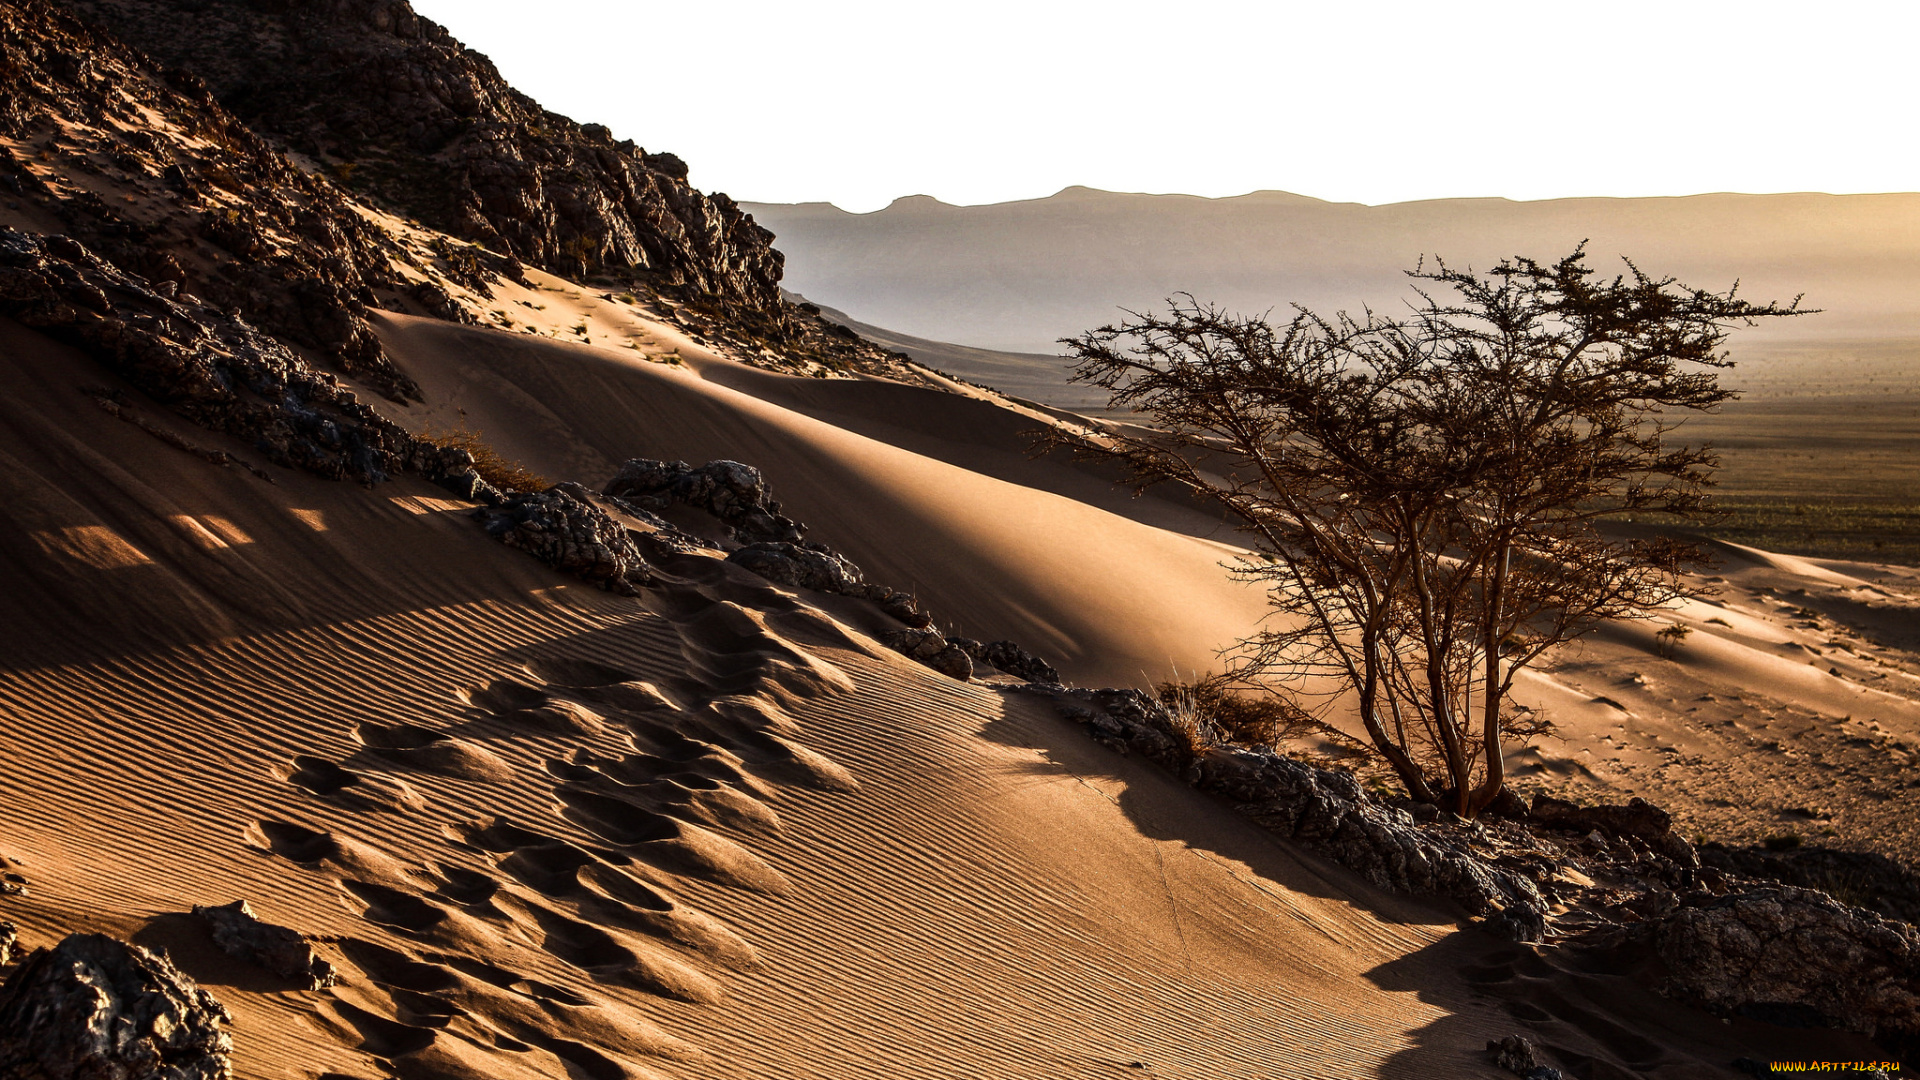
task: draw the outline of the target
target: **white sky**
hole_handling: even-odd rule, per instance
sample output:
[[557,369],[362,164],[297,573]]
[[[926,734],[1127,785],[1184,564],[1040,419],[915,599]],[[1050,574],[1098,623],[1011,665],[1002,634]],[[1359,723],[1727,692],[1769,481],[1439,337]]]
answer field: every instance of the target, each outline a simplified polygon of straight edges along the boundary
[[616,0],[414,0],[415,8],[494,60],[509,81],[551,109],[686,159],[696,186],[754,202],[829,201],[862,212],[914,193],[966,205],[1045,196],[1067,186],[1222,196],[1266,188],[1365,204],[1460,196],[1680,195],[1712,191],[1898,192],[1920,188],[1913,50],[1920,39],[1920,3],[1588,0],[1159,3],[980,0],[965,4],[831,0],[635,3]]

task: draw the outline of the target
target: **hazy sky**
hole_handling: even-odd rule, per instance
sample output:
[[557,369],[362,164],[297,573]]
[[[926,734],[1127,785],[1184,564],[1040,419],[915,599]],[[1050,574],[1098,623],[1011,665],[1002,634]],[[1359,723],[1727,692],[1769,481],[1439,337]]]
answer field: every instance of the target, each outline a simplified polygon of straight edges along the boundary
[[1451,196],[1679,195],[1713,191],[1903,192],[1920,188],[1912,50],[1920,35],[1920,4],[1602,0],[1505,2],[1138,3],[981,0],[965,4],[848,0],[634,3],[623,0],[414,0],[414,7],[493,59],[511,82],[552,109],[688,160],[696,186],[751,201],[826,201],[864,212],[911,193],[967,204],[1045,196],[1067,185],[1220,196],[1275,188],[1332,200],[1377,203]]

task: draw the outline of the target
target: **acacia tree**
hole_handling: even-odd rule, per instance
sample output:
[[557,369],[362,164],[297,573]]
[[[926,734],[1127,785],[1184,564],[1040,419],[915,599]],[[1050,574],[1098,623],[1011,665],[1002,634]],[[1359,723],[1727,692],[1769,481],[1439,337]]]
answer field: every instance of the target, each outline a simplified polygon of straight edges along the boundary
[[1586,264],[1584,245],[1552,264],[1514,257],[1481,274],[1436,263],[1410,271],[1417,298],[1404,318],[1298,313],[1285,324],[1227,313],[1183,295],[1165,315],[1139,315],[1067,340],[1077,379],[1106,388],[1113,408],[1141,412],[1153,421],[1076,439],[1081,449],[1123,463],[1139,486],[1171,481],[1222,505],[1252,537],[1258,554],[1236,572],[1266,584],[1280,620],[1243,644],[1238,675],[1265,682],[1333,677],[1353,695],[1368,736],[1413,796],[1475,817],[1503,791],[1502,747],[1516,714],[1508,695],[1517,674],[1555,646],[1580,638],[1608,620],[1643,617],[1694,591],[1682,571],[1702,553],[1678,540],[1611,540],[1596,527],[1601,516],[1636,510],[1695,515],[1705,507],[1715,459],[1709,448],[1673,443],[1672,416],[1711,410],[1733,395],[1717,381],[1730,328],[1803,310],[1689,288],[1626,264],[1626,273],[1605,279]]

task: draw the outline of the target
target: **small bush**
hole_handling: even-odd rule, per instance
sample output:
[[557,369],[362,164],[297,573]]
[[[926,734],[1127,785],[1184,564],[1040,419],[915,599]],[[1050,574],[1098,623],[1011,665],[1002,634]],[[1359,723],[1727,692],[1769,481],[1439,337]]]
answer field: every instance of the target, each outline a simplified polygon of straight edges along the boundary
[[1204,712],[1195,688],[1162,683],[1157,696],[1168,712],[1172,734],[1179,740],[1189,759],[1197,759],[1220,742],[1219,733]]
[[1190,684],[1164,682],[1155,687],[1158,700],[1174,713],[1188,712],[1222,739],[1247,745],[1276,745],[1286,738],[1322,730],[1325,726],[1297,706],[1276,697],[1253,697],[1229,690],[1222,678],[1215,676]]
[[1770,851],[1787,851],[1796,849],[1802,846],[1803,838],[1799,833],[1784,833],[1766,837],[1763,842],[1763,846]]
[[463,426],[443,433],[429,428],[421,437],[439,447],[465,449],[473,458],[474,468],[481,478],[502,491],[532,493],[546,490],[552,484],[547,479],[500,455],[483,437],[481,433]]

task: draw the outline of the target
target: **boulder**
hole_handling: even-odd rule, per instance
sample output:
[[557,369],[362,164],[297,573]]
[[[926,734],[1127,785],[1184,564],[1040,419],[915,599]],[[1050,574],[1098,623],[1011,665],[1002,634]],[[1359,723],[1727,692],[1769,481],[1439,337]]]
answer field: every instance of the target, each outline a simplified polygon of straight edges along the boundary
[[1782,886],[1751,889],[1717,897],[1701,892],[1685,897],[1676,911],[1635,929],[1628,941],[1650,946],[1668,970],[1663,990],[1669,995],[1716,1012],[1839,1027],[1889,1041],[1920,1038],[1920,935],[1913,925],[1842,904],[1818,891]]
[[1558,1070],[1544,1065],[1539,1058],[1537,1048],[1530,1040],[1518,1035],[1487,1043],[1487,1049],[1493,1060],[1494,1065],[1526,1080],[1562,1080],[1562,1073]]
[[963,649],[950,643],[938,630],[906,628],[883,633],[879,639],[882,644],[918,662],[954,679],[964,681],[973,676],[973,661]]
[[1597,831],[1608,838],[1637,838],[1654,850],[1684,866],[1697,866],[1699,861],[1692,845],[1673,832],[1671,816],[1659,807],[1635,797],[1626,805],[1583,806],[1539,793],[1534,797],[1529,812],[1530,820],[1538,825],[1586,834]]
[[772,498],[768,484],[757,469],[735,461],[715,460],[694,468],[685,462],[637,458],[626,462],[603,490],[606,495],[629,501],[645,509],[660,510],[675,502],[706,512],[727,526],[731,536],[743,544],[799,544],[806,527],[780,514],[780,504]]
[[764,542],[747,545],[729,554],[727,561],[737,564],[776,584],[841,595],[851,595],[864,590],[859,568],[835,552],[820,545]]
[[229,955],[260,967],[300,984],[303,988],[317,990],[334,985],[338,979],[331,964],[317,955],[308,939],[293,929],[259,920],[245,899],[221,906],[195,906],[194,913],[207,921],[216,945]]
[[522,494],[476,512],[490,534],[502,542],[525,551],[558,570],[574,574],[616,594],[631,595],[652,582],[652,571],[623,527],[592,503],[592,495],[577,484],[558,484],[542,493]]
[[230,1080],[231,1014],[163,956],[100,934],[71,935],[52,949],[33,952],[0,987],[0,1076],[25,1080]]

